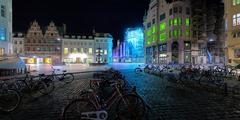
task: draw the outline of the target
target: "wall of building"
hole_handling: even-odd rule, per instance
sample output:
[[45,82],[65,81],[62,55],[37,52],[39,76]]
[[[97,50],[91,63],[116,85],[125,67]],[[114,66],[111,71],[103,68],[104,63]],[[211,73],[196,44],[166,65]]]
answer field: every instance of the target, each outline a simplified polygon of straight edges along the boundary
[[177,1],[168,3],[164,0],[152,0],[149,6],[149,9],[146,15],[144,20],[145,34],[145,62],[149,64],[156,64],[179,63],[190,63],[191,57],[190,50],[191,52],[191,44],[190,40],[191,36],[190,32],[191,30],[190,21],[191,17],[190,10],[191,8],[189,0],[183,1]]
[[240,64],[240,32],[239,28],[240,24],[240,1],[238,0],[224,0],[225,8],[225,19],[226,37],[226,47],[227,47],[226,51],[227,59],[229,59],[225,62],[230,65],[236,65]]
[[25,52],[24,49],[24,35],[20,33],[12,36],[14,37],[12,38],[13,40],[13,49],[14,55],[22,57],[22,55],[23,57]]
[[62,62],[67,63],[93,63],[94,59],[94,40],[92,36],[85,38],[81,36],[75,36],[67,37],[65,36],[62,40]]
[[13,51],[12,48],[12,0],[0,0],[0,57],[4,55],[4,54],[7,55],[11,55]]

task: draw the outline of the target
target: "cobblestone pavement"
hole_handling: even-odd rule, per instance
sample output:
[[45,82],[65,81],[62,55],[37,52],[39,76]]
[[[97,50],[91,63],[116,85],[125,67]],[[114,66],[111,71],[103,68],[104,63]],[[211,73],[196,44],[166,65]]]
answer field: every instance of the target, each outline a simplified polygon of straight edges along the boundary
[[[127,80],[130,85],[135,85],[139,94],[146,102],[151,108],[148,113],[145,119],[152,120],[240,120],[240,105],[238,100],[233,99],[219,95],[212,94],[204,91],[196,90],[191,89],[186,87],[178,87],[174,84],[162,79],[152,75],[142,74],[135,74],[132,66],[128,67],[124,66],[125,67],[113,66],[118,69],[125,75]],[[44,96],[40,96],[38,93],[32,96],[28,95],[25,95],[23,103],[18,110],[10,115],[6,115],[0,114],[0,120],[7,120],[11,118],[14,120],[59,120],[63,107],[68,103],[74,98],[77,97],[80,91],[88,87],[88,79],[92,74],[82,74],[76,77],[78,79],[70,84],[65,85],[65,84],[58,82],[56,90],[50,95]]]

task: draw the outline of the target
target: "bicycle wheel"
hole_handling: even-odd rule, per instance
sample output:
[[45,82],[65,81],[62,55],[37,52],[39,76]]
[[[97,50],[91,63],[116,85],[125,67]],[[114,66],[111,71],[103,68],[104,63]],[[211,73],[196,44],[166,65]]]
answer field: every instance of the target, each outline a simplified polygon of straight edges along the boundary
[[52,80],[50,83],[50,81],[47,83],[46,83],[42,81],[39,82],[37,88],[38,86],[38,91],[42,94],[47,95],[51,93],[54,89],[55,87],[54,88],[54,83]]
[[74,78],[73,74],[69,73],[65,74],[63,77],[63,81],[66,83],[71,83],[74,79]]
[[82,113],[87,112],[91,112],[96,111],[96,108],[92,102],[91,102],[87,99],[77,99],[73,101],[68,104],[64,109],[62,116],[62,120],[89,120],[91,119],[87,119],[86,116],[82,115]]
[[91,89],[96,90],[99,88],[100,84],[100,82],[103,82],[99,80],[90,80],[90,81],[89,85]]
[[122,120],[139,120],[143,119],[144,115],[145,117],[146,110],[146,106],[144,102],[141,97],[138,96],[134,94],[127,94],[129,95],[124,95],[119,101],[117,105],[117,109],[116,111],[119,119]]
[[7,112],[11,112],[15,110],[19,105],[21,101],[21,98],[18,92],[14,90],[3,90],[2,92],[1,90],[0,97],[0,111]]
[[136,75],[137,74],[141,73],[141,69],[140,68],[136,68],[135,71]]

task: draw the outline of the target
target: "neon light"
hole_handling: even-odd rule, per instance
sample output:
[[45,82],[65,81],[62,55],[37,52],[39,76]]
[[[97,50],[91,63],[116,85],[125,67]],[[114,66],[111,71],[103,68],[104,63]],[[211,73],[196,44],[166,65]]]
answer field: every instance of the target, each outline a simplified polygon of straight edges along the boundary
[[162,31],[166,29],[166,22],[162,22],[161,24],[160,22],[160,31]]
[[186,26],[189,26],[190,24],[190,19],[188,18],[187,17],[185,22]]
[[165,42],[167,37],[166,32],[162,33],[160,35],[160,40],[161,42]]

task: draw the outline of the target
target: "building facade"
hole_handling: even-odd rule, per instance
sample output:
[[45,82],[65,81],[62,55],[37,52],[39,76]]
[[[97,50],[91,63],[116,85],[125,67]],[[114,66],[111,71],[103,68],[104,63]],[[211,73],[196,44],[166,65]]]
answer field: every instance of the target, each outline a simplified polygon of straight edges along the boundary
[[112,41],[113,39],[111,35],[107,33],[94,33],[94,35],[90,36],[71,36],[65,35],[62,40],[62,61],[65,63],[77,63],[75,64],[82,63],[112,63]]
[[58,32],[57,28],[53,22],[50,23],[45,32],[45,34],[43,34],[43,32],[39,25],[35,20],[31,25],[27,32],[25,39],[24,45],[25,55],[25,62],[29,64],[60,64],[61,60],[61,47],[62,49],[61,39]]
[[62,40],[62,51],[62,61],[65,63],[93,63],[94,59],[94,51],[93,53],[94,45],[94,41],[93,36],[71,36],[65,35],[63,39]]
[[199,1],[191,0],[151,0],[148,11],[144,17],[145,46],[145,63],[152,64],[203,64],[220,63],[224,63],[224,31],[223,8],[223,4],[216,0],[211,1],[203,0],[197,0]]
[[13,50],[12,49],[12,0],[0,0],[0,57],[4,56],[8,56],[12,54]]
[[236,65],[240,64],[240,28],[239,30],[240,22],[240,0],[224,0],[225,8],[225,23],[226,47],[227,63],[230,65]]
[[24,38],[25,36],[21,33],[16,33],[18,34],[13,34],[13,39],[12,37],[13,43],[13,47],[15,57],[16,56],[23,57],[25,52],[24,51]]
[[190,23],[191,15],[191,4],[189,0],[181,1],[183,0],[176,0],[169,2],[165,0],[151,0],[148,11],[144,18],[145,38],[145,63],[152,64],[156,64],[179,63],[191,63],[191,33],[190,35],[191,27]]

